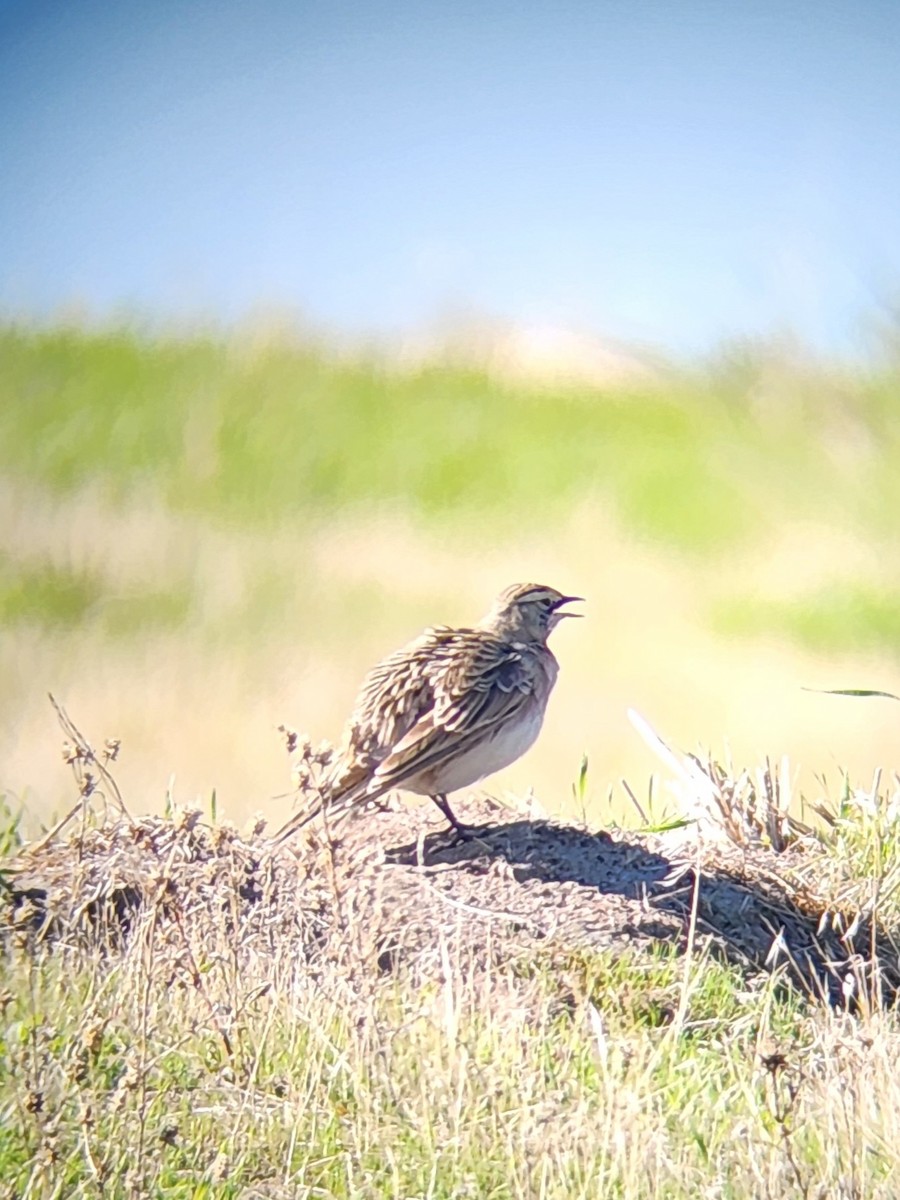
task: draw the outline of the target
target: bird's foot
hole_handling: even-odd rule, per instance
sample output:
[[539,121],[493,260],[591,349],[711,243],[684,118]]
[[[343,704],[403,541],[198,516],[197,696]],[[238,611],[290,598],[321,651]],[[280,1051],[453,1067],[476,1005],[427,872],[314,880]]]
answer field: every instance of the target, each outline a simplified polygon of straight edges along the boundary
[[471,825],[461,821],[454,814],[444,795],[436,795],[431,798],[449,823],[447,834],[451,836],[448,844],[449,848],[474,840],[478,840],[484,831],[482,827]]
[[453,847],[459,845],[478,839],[483,831],[483,828],[452,820],[445,832],[449,839],[449,847]]

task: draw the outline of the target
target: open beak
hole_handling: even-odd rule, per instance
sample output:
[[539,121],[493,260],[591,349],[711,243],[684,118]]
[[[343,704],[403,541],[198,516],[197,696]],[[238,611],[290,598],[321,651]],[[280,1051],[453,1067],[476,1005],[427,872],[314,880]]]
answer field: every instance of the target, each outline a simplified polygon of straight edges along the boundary
[[557,619],[561,619],[565,617],[581,618],[585,614],[578,612],[560,611],[562,606],[574,602],[584,602],[584,598],[576,596],[564,596],[556,604],[554,608],[554,615]]

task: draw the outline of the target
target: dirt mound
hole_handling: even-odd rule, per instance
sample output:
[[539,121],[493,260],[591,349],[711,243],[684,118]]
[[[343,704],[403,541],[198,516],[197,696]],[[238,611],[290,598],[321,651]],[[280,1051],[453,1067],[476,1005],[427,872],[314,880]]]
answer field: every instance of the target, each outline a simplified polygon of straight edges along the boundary
[[38,843],[6,864],[0,938],[35,949],[43,945],[119,945],[131,938],[138,923],[174,952],[190,975],[208,955],[269,956],[279,968],[313,973],[324,963],[352,962],[371,975],[409,971],[421,978],[438,976],[449,950],[473,968],[521,956],[669,942],[684,948],[690,939],[753,973],[778,965],[801,988],[839,1003],[850,1003],[876,980],[890,1001],[899,985],[891,939],[862,920],[835,920],[832,905],[808,892],[810,850],[798,845],[781,854],[759,849],[675,847],[664,837],[600,832],[512,813],[489,799],[461,804],[460,816],[477,827],[476,838],[456,844],[427,804],[410,809],[397,802],[353,814],[335,832],[314,821],[295,842],[272,851],[260,828],[244,836],[226,826],[208,826],[195,813],[176,819],[118,820],[62,840]]

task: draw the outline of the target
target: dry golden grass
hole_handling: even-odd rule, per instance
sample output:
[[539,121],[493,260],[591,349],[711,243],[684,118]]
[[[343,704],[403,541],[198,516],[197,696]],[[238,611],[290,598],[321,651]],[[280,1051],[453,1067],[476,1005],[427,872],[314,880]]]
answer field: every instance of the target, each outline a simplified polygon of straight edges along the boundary
[[[863,797],[854,815],[838,814],[824,843],[785,827],[770,778],[752,803],[713,769],[729,848],[670,849],[665,836],[615,838],[482,805],[465,815],[485,822],[482,840],[453,848],[403,808],[363,813],[330,836],[315,828],[298,847],[271,853],[254,829],[242,836],[188,814],[137,820],[117,804],[97,825],[96,793],[75,804],[67,831],[4,861],[4,979],[0,1049],[0,1174],[15,1196],[444,1197],[697,1197],[892,1197],[900,1165],[899,1039],[895,1016],[881,1005],[896,985],[897,796]],[[92,762],[79,731],[66,726],[78,779],[90,769],[116,797],[103,756]],[[824,918],[847,911],[848,898],[858,905],[853,929]],[[781,852],[765,846],[766,829],[784,828]],[[796,970],[813,949],[815,976]],[[866,926],[880,886],[879,920]]]

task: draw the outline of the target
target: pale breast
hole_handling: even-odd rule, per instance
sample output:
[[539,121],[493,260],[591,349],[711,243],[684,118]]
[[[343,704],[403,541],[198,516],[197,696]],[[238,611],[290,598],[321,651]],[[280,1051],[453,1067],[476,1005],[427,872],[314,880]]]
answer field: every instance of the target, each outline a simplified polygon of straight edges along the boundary
[[520,719],[500,729],[492,736],[473,746],[465,752],[433,769],[424,771],[404,782],[403,787],[416,793],[426,795],[448,793],[470,786],[515,762],[533,745],[542,727],[544,706],[535,700],[523,707]]

